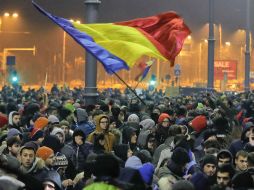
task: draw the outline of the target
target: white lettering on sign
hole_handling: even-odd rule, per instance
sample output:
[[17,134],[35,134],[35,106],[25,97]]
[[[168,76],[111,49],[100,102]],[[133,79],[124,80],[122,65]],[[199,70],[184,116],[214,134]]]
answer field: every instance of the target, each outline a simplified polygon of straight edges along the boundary
[[229,66],[229,62],[223,61],[217,61],[213,64],[215,64],[215,67],[228,68]]

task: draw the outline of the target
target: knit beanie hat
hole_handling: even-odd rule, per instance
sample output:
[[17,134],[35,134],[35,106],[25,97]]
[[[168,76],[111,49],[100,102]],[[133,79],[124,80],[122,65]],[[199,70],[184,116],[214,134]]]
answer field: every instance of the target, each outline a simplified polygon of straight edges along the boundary
[[8,120],[7,115],[0,113],[0,127],[1,129],[4,125],[8,124]]
[[70,127],[70,123],[68,121],[64,120],[62,120],[59,125],[61,126],[59,127],[64,126]]
[[161,114],[160,115],[158,121],[158,123],[162,123],[164,119],[168,118],[169,120],[170,118],[170,117],[167,113],[163,113]]
[[22,134],[18,129],[12,128],[8,131],[6,140],[10,139],[11,137],[18,136],[22,137]]
[[36,153],[36,156],[43,159],[44,161],[49,158],[50,155],[54,154],[54,152],[51,148],[44,146],[43,146],[39,148]]
[[120,172],[120,166],[118,160],[113,155],[109,154],[100,154],[102,155],[98,155],[95,160],[94,172],[92,173],[97,177],[103,177],[108,176],[114,178],[118,177]]
[[135,114],[131,114],[131,116],[130,114],[127,120],[128,122],[139,123],[140,121],[139,117]]
[[40,117],[35,121],[34,126],[34,128],[37,128],[42,130],[42,129],[48,125],[49,120],[45,117]]
[[72,112],[72,114],[75,110],[75,106],[74,108],[73,104],[69,103],[66,103],[64,106],[64,108]]
[[205,127],[206,129],[207,124],[207,120],[205,116],[201,115],[197,116],[188,124],[198,133],[201,132]]
[[125,167],[133,168],[134,169],[138,169],[142,167],[142,163],[140,159],[136,156],[132,156],[128,158],[125,164]]
[[138,124],[141,125],[143,130],[149,130],[153,128],[154,126],[155,128],[155,122],[151,119],[145,119],[143,120]]
[[67,158],[64,154],[58,153],[55,157],[54,163],[54,167],[57,171],[57,169],[63,167],[67,167],[68,166],[68,162]]
[[184,165],[188,163],[189,161],[190,163],[190,159],[188,153],[185,149],[181,147],[178,147],[173,151],[171,159],[175,164],[183,166]]
[[205,155],[201,164],[202,168],[207,164],[212,164],[217,165],[217,158],[213,155]]
[[37,128],[33,128],[32,132],[30,133],[30,137],[32,141],[37,141],[38,139],[43,137],[44,136],[44,132],[41,130]]
[[139,171],[145,183],[149,185],[152,183],[154,171],[155,167],[154,169],[154,165],[148,162],[148,163],[143,164],[143,165],[140,169],[139,167]]
[[49,123],[54,124],[59,124],[59,119],[54,115],[49,115],[48,119]]
[[32,141],[30,141],[26,143],[20,148],[19,152],[21,153],[24,148],[25,150],[25,148],[34,150],[34,153],[36,153],[37,149],[38,151],[39,145]]

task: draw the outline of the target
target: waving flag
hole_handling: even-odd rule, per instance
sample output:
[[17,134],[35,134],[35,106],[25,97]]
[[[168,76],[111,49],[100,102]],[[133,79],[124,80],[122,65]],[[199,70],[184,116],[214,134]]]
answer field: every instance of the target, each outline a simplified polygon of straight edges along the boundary
[[[66,19],[55,16],[47,12],[34,2],[33,5],[41,12],[57,24],[78,42],[83,47],[100,61],[103,65],[107,73],[111,74],[120,70],[124,69],[128,70],[136,64],[144,64],[139,61],[145,56],[171,62],[173,66],[176,55],[180,52],[184,42],[184,39],[190,34],[190,30],[185,24],[182,18],[173,12],[167,12],[154,16],[123,22],[99,24],[81,24],[73,23]],[[148,72],[151,65],[139,67],[144,72]]]

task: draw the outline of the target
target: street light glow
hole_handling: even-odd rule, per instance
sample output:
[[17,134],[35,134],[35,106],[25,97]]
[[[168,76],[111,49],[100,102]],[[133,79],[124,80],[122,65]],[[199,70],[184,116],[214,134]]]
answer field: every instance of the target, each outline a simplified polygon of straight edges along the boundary
[[19,16],[18,13],[16,13],[16,12],[12,14],[12,17],[17,18]]
[[206,43],[208,43],[208,40],[206,39],[203,41]]
[[7,12],[5,12],[4,15],[5,17],[9,17],[11,15]]
[[190,40],[192,39],[191,35],[188,35],[187,39]]
[[231,46],[231,43],[229,42],[225,42],[226,47],[227,46]]

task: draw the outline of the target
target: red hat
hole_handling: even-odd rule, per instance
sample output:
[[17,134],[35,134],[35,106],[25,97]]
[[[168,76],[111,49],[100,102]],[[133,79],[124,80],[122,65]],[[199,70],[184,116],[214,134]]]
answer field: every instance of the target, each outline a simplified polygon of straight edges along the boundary
[[50,155],[53,154],[54,154],[54,152],[51,148],[44,146],[43,146],[39,148],[36,153],[36,156],[44,160],[44,161],[49,158]]
[[170,116],[168,114],[164,113],[163,113],[159,116],[158,123],[162,123],[165,118],[171,119],[170,118]]
[[41,130],[48,125],[49,120],[45,117],[40,117],[35,121],[34,126],[34,128],[41,129]]
[[0,128],[7,124],[8,124],[8,119],[6,115],[1,113],[0,114]]
[[198,133],[201,132],[205,127],[206,129],[207,124],[207,120],[205,116],[201,115],[197,116],[188,124]]

